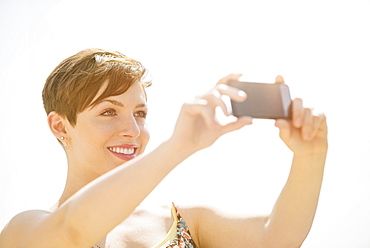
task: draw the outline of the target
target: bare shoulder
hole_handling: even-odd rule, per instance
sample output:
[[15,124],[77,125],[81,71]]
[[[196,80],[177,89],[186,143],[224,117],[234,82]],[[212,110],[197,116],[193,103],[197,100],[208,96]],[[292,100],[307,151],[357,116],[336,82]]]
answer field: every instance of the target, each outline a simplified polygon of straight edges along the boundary
[[27,232],[34,226],[39,223],[47,217],[51,215],[51,212],[42,210],[30,210],[28,211],[22,212],[13,217],[0,233],[0,247],[23,247],[22,243],[24,242],[23,237],[27,237]]
[[179,205],[178,207],[180,213],[190,230],[192,237],[200,247],[210,247],[214,248],[223,247],[246,247],[241,244],[254,244],[250,247],[259,247],[262,242],[263,231],[269,216],[252,215],[228,211],[214,206],[202,205],[183,206]]

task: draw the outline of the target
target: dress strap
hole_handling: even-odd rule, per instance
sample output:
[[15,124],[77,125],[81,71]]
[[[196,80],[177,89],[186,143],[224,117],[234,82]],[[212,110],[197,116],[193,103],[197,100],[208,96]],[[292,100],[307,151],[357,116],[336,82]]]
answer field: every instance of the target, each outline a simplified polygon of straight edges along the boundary
[[173,202],[171,210],[172,214],[173,222],[170,229],[167,234],[164,240],[159,244],[153,247],[154,248],[163,248],[167,246],[170,242],[176,238],[177,232],[177,224],[179,220],[178,219],[177,210]]

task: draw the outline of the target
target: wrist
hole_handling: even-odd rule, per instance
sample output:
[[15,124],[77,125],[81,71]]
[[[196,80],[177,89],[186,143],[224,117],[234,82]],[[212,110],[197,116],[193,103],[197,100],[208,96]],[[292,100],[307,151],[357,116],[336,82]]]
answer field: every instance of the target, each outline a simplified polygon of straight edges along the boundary
[[309,159],[320,158],[326,158],[327,153],[327,149],[324,149],[320,150],[312,150],[296,152],[292,153],[294,154],[294,157],[301,158]]
[[327,151],[319,151],[321,152],[315,151],[317,152],[310,152],[304,153],[294,154],[293,161],[296,161],[292,164],[299,164],[303,166],[306,165],[312,167],[310,166],[316,165],[320,167],[323,167],[325,164],[327,153]]
[[197,151],[188,148],[185,146],[180,142],[175,140],[175,139],[170,138],[161,144],[162,148],[168,153],[171,154],[171,157],[174,157],[182,161],[183,160],[195,153]]

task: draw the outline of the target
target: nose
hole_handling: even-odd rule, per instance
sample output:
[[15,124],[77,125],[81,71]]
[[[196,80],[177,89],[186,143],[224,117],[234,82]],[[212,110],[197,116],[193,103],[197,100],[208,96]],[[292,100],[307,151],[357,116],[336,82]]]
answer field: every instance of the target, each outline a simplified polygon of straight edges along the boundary
[[128,116],[123,120],[122,119],[121,124],[120,135],[126,138],[134,139],[138,137],[140,134],[141,133],[140,128],[134,116]]

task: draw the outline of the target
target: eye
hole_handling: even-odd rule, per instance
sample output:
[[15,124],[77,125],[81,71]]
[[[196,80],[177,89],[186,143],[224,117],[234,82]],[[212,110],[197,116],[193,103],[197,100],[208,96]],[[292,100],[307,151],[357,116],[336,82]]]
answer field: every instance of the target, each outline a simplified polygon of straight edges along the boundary
[[117,114],[115,109],[108,109],[104,110],[101,114],[101,116],[116,116]]
[[147,114],[147,112],[145,111],[139,111],[135,113],[134,116],[134,117],[145,118],[146,118]]

